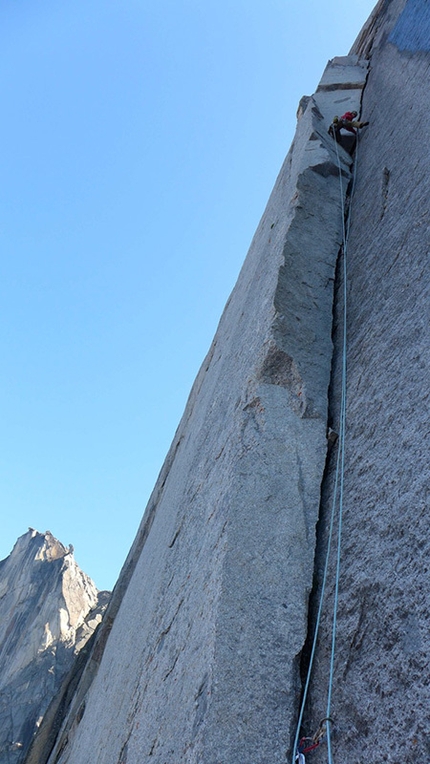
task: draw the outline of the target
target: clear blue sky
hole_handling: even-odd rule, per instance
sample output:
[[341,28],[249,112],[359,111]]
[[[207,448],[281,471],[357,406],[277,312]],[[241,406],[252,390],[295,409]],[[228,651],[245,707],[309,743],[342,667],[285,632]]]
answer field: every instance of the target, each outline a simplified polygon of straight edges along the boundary
[[134,537],[150,493],[182,413],[192,383],[209,345],[294,132],[296,108],[301,95],[313,93],[329,57],[346,54],[374,5],[373,0],[294,0],[74,0],[73,4],[51,0],[3,0],[0,9],[0,76],[2,99],[0,171],[1,451],[1,515],[0,558],[4,558],[28,526],[50,531],[64,543],[74,543],[76,560],[100,588],[112,588]]

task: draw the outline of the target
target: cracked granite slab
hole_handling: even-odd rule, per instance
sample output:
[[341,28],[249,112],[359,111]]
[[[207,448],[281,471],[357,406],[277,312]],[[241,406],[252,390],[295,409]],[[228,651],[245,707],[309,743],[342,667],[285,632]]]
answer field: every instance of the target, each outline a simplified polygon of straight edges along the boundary
[[[307,633],[308,599],[312,584],[316,527],[327,448],[327,414],[332,352],[333,289],[337,257],[342,238],[342,203],[350,178],[351,157],[340,149],[341,189],[335,147],[317,94],[302,109],[297,131],[210,349],[195,382],[178,431],[124,571],[126,586],[120,579],[121,601],[109,624],[110,634],[95,678],[80,705],[82,712],[68,715],[50,760],[52,764],[119,764],[191,762],[235,764],[239,761],[284,762],[300,692],[299,658]],[[362,83],[366,65],[355,56],[328,64],[326,79]]]

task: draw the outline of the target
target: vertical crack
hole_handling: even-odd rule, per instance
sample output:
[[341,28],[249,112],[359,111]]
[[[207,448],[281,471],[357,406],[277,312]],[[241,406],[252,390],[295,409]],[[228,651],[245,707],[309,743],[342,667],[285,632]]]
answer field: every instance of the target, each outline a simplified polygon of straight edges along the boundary
[[[336,264],[332,314],[332,335],[333,351],[328,398],[327,434],[328,446],[325,467],[321,484],[319,513],[316,528],[316,534],[314,564],[312,587],[309,597],[307,621],[308,627],[305,641],[300,656],[299,672],[302,689],[300,700],[300,708],[303,702],[303,697],[310,667],[316,625],[320,603],[322,580],[322,572],[325,566],[327,550],[329,517],[333,493],[333,480],[337,451],[337,435],[339,428],[341,362],[339,331],[342,331],[343,311],[342,299],[344,271],[343,272],[343,244],[339,249]],[[314,732],[319,722],[324,716],[325,708],[313,708],[311,692],[309,687],[303,715],[300,736],[308,736]],[[348,231],[354,180],[353,174],[346,190],[344,229]]]

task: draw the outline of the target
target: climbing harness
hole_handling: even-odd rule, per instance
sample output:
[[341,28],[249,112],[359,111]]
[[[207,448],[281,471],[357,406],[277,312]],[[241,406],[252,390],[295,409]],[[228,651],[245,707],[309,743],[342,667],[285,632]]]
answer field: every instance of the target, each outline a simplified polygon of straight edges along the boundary
[[[343,280],[342,353],[341,376],[341,396],[339,420],[339,432],[332,505],[326,555],[320,596],[310,657],[293,747],[293,764],[306,764],[304,755],[317,748],[325,738],[327,742],[328,764],[333,764],[331,738],[331,726],[333,722],[330,716],[333,683],[339,591],[344,485],[345,451],[346,398],[347,376],[347,247],[351,219],[350,210],[355,188],[358,153],[358,131],[357,133],[352,186],[348,219],[345,224],[345,209],[342,179],[342,171],[337,141],[334,140],[339,173],[342,222],[343,260],[342,276]],[[336,566],[332,624],[332,633],[326,714],[313,738],[304,737],[300,738],[300,734],[316,649],[327,579],[336,515],[336,507],[338,507],[337,516],[338,527],[337,532]]]

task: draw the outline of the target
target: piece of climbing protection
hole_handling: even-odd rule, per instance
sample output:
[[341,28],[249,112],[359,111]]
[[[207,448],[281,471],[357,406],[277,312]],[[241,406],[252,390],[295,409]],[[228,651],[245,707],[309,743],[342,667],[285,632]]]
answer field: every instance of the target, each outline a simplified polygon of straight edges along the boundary
[[303,737],[299,740],[295,760],[296,764],[306,764],[305,759],[305,755],[318,747],[324,740],[327,734],[327,728],[326,724],[328,721],[332,722],[332,719],[327,717],[322,720],[316,732],[312,737]]

